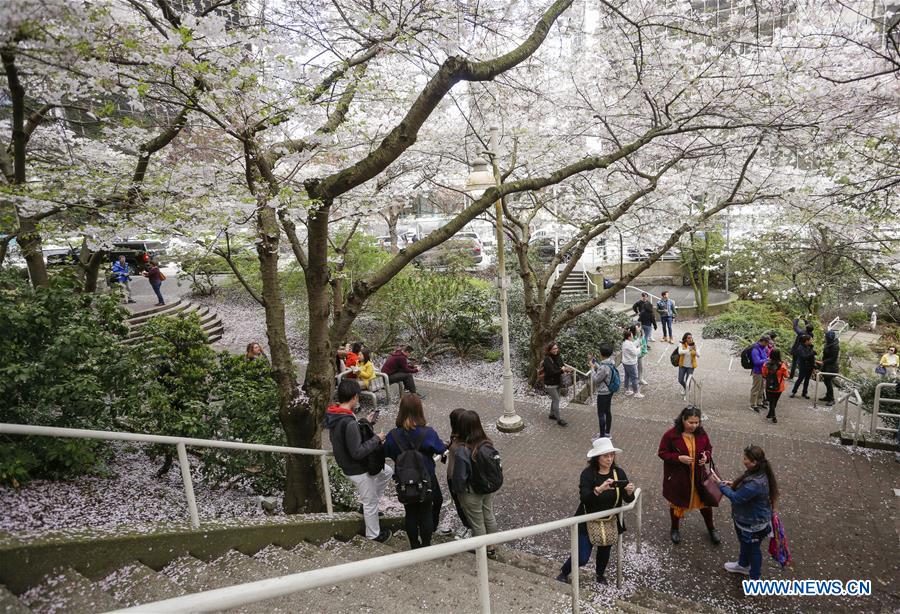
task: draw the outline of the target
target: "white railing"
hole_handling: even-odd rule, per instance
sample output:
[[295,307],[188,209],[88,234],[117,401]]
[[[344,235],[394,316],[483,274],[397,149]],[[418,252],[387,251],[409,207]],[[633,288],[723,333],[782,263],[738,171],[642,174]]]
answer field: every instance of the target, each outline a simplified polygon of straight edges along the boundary
[[594,283],[590,274],[585,270],[583,273],[588,285],[588,292],[590,297],[596,297],[599,293],[599,289],[596,283]]
[[573,377],[572,395],[573,399],[576,395],[577,376],[581,376],[587,380],[587,385],[590,392],[590,398],[594,397],[594,391],[593,380],[589,372],[582,371],[568,364],[563,365],[570,368],[575,375]]
[[828,325],[826,331],[835,331],[838,336],[845,330],[849,327],[849,323],[840,319],[839,317],[835,317]]
[[900,414],[894,413],[881,412],[880,407],[881,403],[900,404],[900,399],[881,398],[881,391],[886,387],[893,387],[897,385],[892,382],[883,382],[876,385],[870,432],[872,435],[876,435],[878,431],[884,431],[897,434],[898,429],[894,429],[887,427],[878,426],[878,418],[885,417],[900,419]]
[[687,388],[685,396],[688,404],[696,407],[702,411],[702,384],[700,380],[696,379],[692,372],[687,379]]
[[[608,510],[476,537],[334,566],[192,594],[115,611],[119,612],[137,612],[170,613],[219,611],[296,593],[305,590],[334,585],[355,579],[445,558],[468,551],[476,550],[478,589],[481,613],[491,613],[487,555],[487,546],[509,542],[560,529],[569,528],[572,563],[571,584],[573,614],[580,611],[578,549],[578,524],[615,515],[621,520],[623,513],[635,509],[636,551],[641,552],[642,503],[641,489],[635,489],[635,500],[626,505]],[[621,537],[617,542],[617,587],[621,588],[622,574],[623,546]]]
[[0,423],[0,434],[126,441],[142,442],[176,446],[191,523],[194,528],[198,528],[200,523],[186,451],[186,446],[265,452],[319,456],[322,474],[327,514],[333,514],[333,508],[328,470],[327,457],[331,452],[323,450],[256,444],[222,440],[213,440],[146,434],[89,430],[4,423]]
[[[814,380],[813,401],[813,408],[817,407],[818,401],[818,389],[819,383],[824,376],[833,376],[835,380],[845,382],[850,385],[850,390],[858,390],[860,387],[860,383],[846,377],[838,373],[824,372],[821,371],[816,373]],[[846,413],[845,411],[844,423],[844,427],[846,430]],[[852,394],[850,391],[848,394]]]
[[652,298],[658,300],[662,300],[661,297],[657,296],[638,287],[629,285],[622,289],[623,299],[623,304],[627,305],[627,297],[626,299],[628,289],[632,289],[637,291],[641,293],[645,293]]
[[[385,390],[385,402],[390,405],[391,399],[389,376],[379,370],[375,370],[373,382],[379,379],[382,381],[382,387],[380,390]],[[351,368],[348,368],[335,375],[336,387],[346,377],[351,374],[359,372]],[[373,403],[377,405],[377,397],[376,392],[379,390],[361,389],[360,396],[371,395],[373,399]],[[397,384],[402,387],[402,383]]]

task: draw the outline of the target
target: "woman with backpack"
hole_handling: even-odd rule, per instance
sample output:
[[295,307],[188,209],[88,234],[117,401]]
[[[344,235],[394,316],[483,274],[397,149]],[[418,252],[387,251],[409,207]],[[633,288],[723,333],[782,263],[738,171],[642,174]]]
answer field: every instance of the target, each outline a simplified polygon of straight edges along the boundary
[[446,471],[448,488],[456,510],[462,525],[457,531],[456,538],[463,539],[471,534],[471,525],[467,519],[456,491],[453,486],[453,481],[452,477],[454,472],[456,452],[458,448],[465,447],[465,443],[460,440],[460,416],[468,410],[462,408],[457,408],[452,410],[449,416],[451,431],[450,440],[447,453],[444,457],[446,460]]
[[699,510],[703,518],[712,543],[717,546],[721,541],[714,524],[712,507],[718,506],[718,502],[708,495],[702,484],[705,477],[705,468],[712,464],[712,447],[709,437],[701,425],[702,412],[697,407],[689,406],[684,408],[674,421],[674,425],[662,436],[658,450],[658,457],[664,461],[663,488],[663,496],[669,503],[671,525],[670,534],[671,541],[675,544],[681,543],[680,521],[690,510]]
[[[452,489],[457,495],[470,526],[473,537],[497,532],[497,526],[492,506],[493,495],[502,483],[502,469],[499,455],[484,431],[478,414],[470,409],[459,415],[459,440],[465,444],[456,449],[453,462]],[[494,556],[495,550],[491,546],[488,550],[488,556]]]
[[561,356],[559,348],[556,342],[552,342],[546,346],[544,359],[541,366],[543,375],[544,387],[551,399],[550,413],[549,418],[556,421],[559,426],[565,427],[568,423],[560,416],[560,388],[563,384],[562,379],[565,374],[572,371],[571,367],[566,366]]
[[691,333],[687,332],[683,336],[678,348],[678,382],[682,387],[683,391],[682,394],[683,400],[686,400],[688,391],[688,380],[692,375],[697,366],[697,360],[699,353]]
[[[627,504],[634,500],[635,485],[630,482],[624,470],[615,463],[615,456],[622,451],[614,446],[609,438],[604,437],[594,440],[592,447],[587,453],[588,465],[581,473],[579,480],[579,505],[575,512],[576,516],[604,511]],[[605,572],[612,548],[625,528],[616,515],[604,519],[578,524],[578,566],[584,566],[590,560],[591,550],[596,545],[596,581],[606,585]],[[563,565],[556,579],[561,582],[570,583],[569,575],[572,569],[571,556]]]
[[764,379],[766,388],[765,392],[768,403],[768,412],[765,418],[771,420],[773,424],[777,424],[777,418],[775,412],[778,401],[785,388],[784,380],[788,375],[788,368],[781,358],[781,353],[779,349],[773,349],[768,360],[762,367],[762,375]]
[[772,532],[772,523],[773,509],[779,495],[779,491],[774,473],[766,458],[764,450],[758,446],[752,445],[744,449],[742,461],[746,471],[734,482],[719,481],[722,494],[732,502],[732,516],[740,545],[738,562],[725,562],[724,567],[728,572],[746,575],[755,580],[760,578],[762,562],[761,541]]
[[434,455],[442,455],[447,449],[444,443],[433,429],[427,425],[420,397],[413,393],[405,393],[401,399],[395,428],[390,431],[385,440],[385,454],[395,462],[394,478],[397,483],[398,500],[405,506],[405,526],[411,549],[430,546],[432,534],[437,527],[443,499],[435,471]]

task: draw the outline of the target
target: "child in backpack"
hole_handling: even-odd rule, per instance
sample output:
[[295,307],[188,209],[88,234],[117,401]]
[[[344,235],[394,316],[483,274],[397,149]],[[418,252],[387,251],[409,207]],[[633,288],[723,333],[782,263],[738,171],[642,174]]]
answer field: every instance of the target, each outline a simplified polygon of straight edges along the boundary
[[597,362],[591,354],[587,355],[591,366],[591,378],[597,397],[597,412],[600,431],[598,437],[610,437],[612,417],[611,412],[611,401],[612,395],[618,388],[619,381],[617,368],[612,359],[613,350],[609,344],[601,344],[600,349],[601,362]]
[[768,360],[762,367],[762,375],[765,381],[765,387],[766,397],[768,401],[768,412],[765,418],[772,421],[773,424],[777,424],[777,418],[775,412],[778,401],[785,388],[784,380],[788,375],[788,369],[781,357],[781,353],[779,349],[773,349]]
[[463,539],[467,537],[471,534],[471,526],[465,515],[457,493],[454,489],[452,476],[454,471],[455,461],[455,455],[458,448],[465,447],[465,443],[460,440],[459,432],[460,428],[460,416],[468,410],[462,408],[457,408],[450,412],[449,418],[451,430],[450,441],[448,447],[448,451],[444,458],[447,465],[446,469],[448,488],[462,526],[457,530],[456,539]]
[[433,429],[427,426],[420,397],[412,393],[403,394],[396,420],[396,428],[390,431],[385,440],[385,454],[395,461],[395,479],[401,479],[401,469],[397,462],[402,453],[415,453],[430,482],[430,494],[417,502],[403,502],[405,513],[405,529],[412,549],[430,546],[432,535],[438,525],[440,512],[443,500],[435,471],[434,455],[442,455],[447,449],[444,443]]
[[[488,446],[493,450],[493,444],[484,431],[478,413],[467,409],[459,417],[459,440],[464,443],[455,450],[451,479],[452,489],[457,495],[471,528],[473,537],[497,532],[497,526],[492,506],[493,492],[483,494],[476,492],[475,485],[479,463],[487,462],[482,449]],[[488,550],[489,557],[495,555],[495,549],[491,546]]]

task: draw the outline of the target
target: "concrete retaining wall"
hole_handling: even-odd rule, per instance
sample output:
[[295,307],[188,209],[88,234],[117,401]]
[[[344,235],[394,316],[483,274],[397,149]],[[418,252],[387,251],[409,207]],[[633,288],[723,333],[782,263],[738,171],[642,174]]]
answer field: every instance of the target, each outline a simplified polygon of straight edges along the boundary
[[[666,285],[679,286],[684,285],[683,267],[679,261],[656,261],[648,269],[640,274],[632,283],[636,285]],[[598,287],[602,287],[602,282],[604,277],[617,281],[620,277],[620,268],[617,262],[596,267],[596,271],[591,273],[594,282],[598,284]],[[627,275],[643,263],[639,262],[624,262],[622,268],[622,272]]]

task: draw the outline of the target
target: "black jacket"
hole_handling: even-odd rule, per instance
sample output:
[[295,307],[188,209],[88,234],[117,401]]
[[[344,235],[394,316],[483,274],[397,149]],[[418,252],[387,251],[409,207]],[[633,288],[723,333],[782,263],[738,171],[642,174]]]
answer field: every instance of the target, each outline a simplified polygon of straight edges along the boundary
[[801,337],[806,334],[807,334],[805,328],[801,328],[799,325],[799,318],[795,318],[793,321],[793,329],[795,333],[795,339],[793,344],[791,348],[791,354],[797,354],[798,349],[801,345]]
[[648,307],[646,309],[642,309],[638,314],[638,319],[641,325],[650,326],[656,327],[656,318],[655,313],[650,303],[646,303]]
[[838,373],[839,346],[839,342],[832,330],[826,334],[826,343],[823,350],[822,359],[822,371],[828,373]]
[[815,348],[811,345],[800,344],[795,350],[794,353],[795,359],[798,367],[806,369],[812,369],[815,364]]
[[362,442],[359,428],[356,423],[356,417],[349,415],[326,412],[325,423],[325,428],[329,429],[330,440],[335,459],[338,465],[347,476],[368,473],[367,457],[379,448],[382,444],[377,436]]
[[561,383],[561,376],[564,363],[561,355],[557,354],[555,357],[550,355],[545,356],[543,363],[544,375],[544,384],[548,386],[559,386]]
[[[624,489],[611,489],[604,492],[599,496],[594,493],[594,488],[614,476],[612,471],[606,475],[601,475],[589,465],[581,473],[579,483],[579,489],[580,503],[574,515],[587,514],[607,510],[616,507],[617,491],[619,492],[619,507],[634,500],[634,495],[628,495]],[[622,468],[614,465],[615,472],[619,480],[628,480],[627,476]],[[624,531],[624,525],[620,525],[619,530]]]
[[632,310],[635,314],[639,314],[643,311],[649,310],[652,311],[653,309],[653,304],[649,299],[647,300],[640,299],[632,305]]

